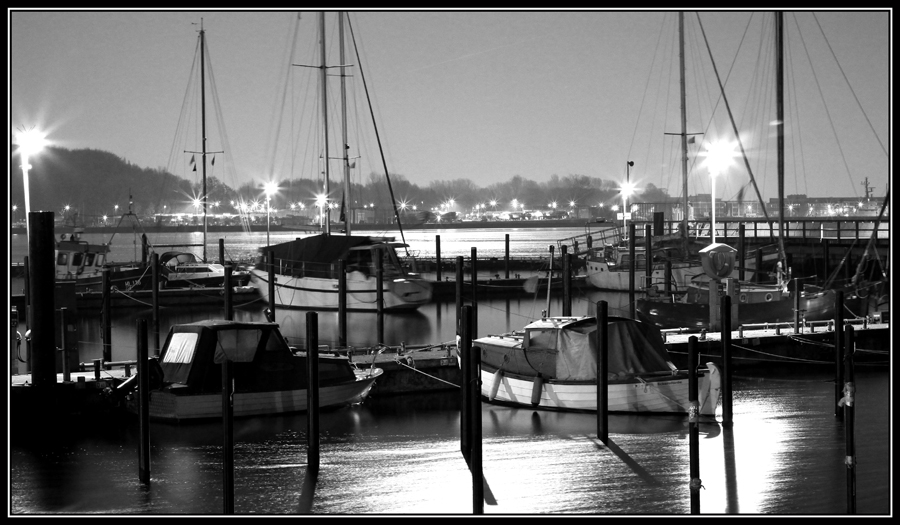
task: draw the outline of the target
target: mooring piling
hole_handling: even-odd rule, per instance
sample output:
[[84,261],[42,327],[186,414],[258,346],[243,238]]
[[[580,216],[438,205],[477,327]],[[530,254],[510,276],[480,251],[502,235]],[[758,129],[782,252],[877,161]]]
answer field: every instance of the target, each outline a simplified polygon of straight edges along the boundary
[[140,318],[137,322],[137,372],[138,390],[137,394],[138,402],[139,437],[139,483],[150,484],[150,439],[149,402],[150,396],[149,365],[148,361],[149,357],[147,331],[147,321]]
[[155,352],[157,356],[160,350],[159,323],[159,289],[160,285],[159,266],[159,254],[155,251],[150,255],[151,265],[151,284],[152,322],[152,326],[155,336]]
[[732,307],[730,295],[726,294],[722,299],[721,306],[721,315],[722,325],[721,338],[723,362],[722,392],[723,420],[723,426],[731,426],[733,423],[732,403],[733,405],[732,388],[731,338],[732,332],[732,322],[731,311]]
[[308,374],[307,397],[307,411],[308,469],[314,473],[318,473],[320,464],[319,413],[319,382],[318,359],[318,317],[316,312],[307,312],[306,316],[307,330],[307,362]]
[[223,284],[224,300],[224,316],[225,320],[233,320],[233,300],[232,277],[232,273],[233,269],[231,264],[224,265],[224,272],[225,272]]
[[440,282],[442,277],[441,249],[440,240],[440,235],[435,235],[436,259],[436,281]]
[[383,258],[381,254],[379,254],[376,259],[375,263],[376,271],[376,298],[377,320],[377,342],[381,344],[385,344],[384,325],[384,292],[383,288],[384,284],[383,277],[384,273],[383,266]]
[[697,371],[698,355],[697,338],[692,335],[689,339],[688,357],[689,379],[689,442],[690,500],[691,514],[700,514],[700,489],[702,485],[699,467],[699,421],[698,380]]
[[856,389],[854,371],[855,334],[853,326],[848,324],[844,329],[846,341],[846,368],[845,383],[843,389],[844,396],[839,403],[843,408],[843,418],[845,434],[845,464],[847,468],[847,514],[856,514],[856,459],[854,433],[855,417],[855,401]]
[[600,300],[597,304],[597,313],[596,317],[597,327],[596,332],[598,340],[597,345],[598,350],[597,369],[597,430],[598,438],[604,445],[608,445],[608,359],[609,355],[608,338],[608,303]]
[[635,281],[636,265],[635,245],[636,239],[635,240],[636,231],[634,222],[630,222],[628,233],[629,238],[628,242],[630,262],[629,267],[629,310],[631,319],[636,319]]
[[338,345],[343,348],[347,346],[347,284],[346,263],[344,259],[338,260]]
[[477,299],[477,272],[478,264],[477,251],[476,247],[471,247],[471,275],[471,304],[472,312],[470,326],[470,332],[472,339],[477,338],[477,310],[478,306]]
[[480,348],[472,345],[474,334],[472,330],[474,309],[470,306],[464,306],[462,310],[461,342],[462,354],[462,365],[467,371],[462,390],[466,392],[466,399],[461,416],[462,420],[466,421],[466,443],[462,445],[464,455],[470,469],[473,493],[473,514],[484,514],[484,496],[482,458],[481,396],[480,365]]
[[234,415],[233,411],[234,377],[232,361],[226,356],[221,364],[222,400],[223,456],[223,514],[234,514]]
[[268,322],[275,322],[275,287],[275,254],[274,250],[268,250],[268,262],[267,266],[268,274],[268,309],[271,316]]
[[843,346],[844,339],[843,335],[844,317],[843,313],[844,303],[844,296],[842,291],[839,290],[835,292],[835,300],[834,307],[835,311],[834,324],[834,330],[835,334],[834,338],[835,352],[834,350],[835,370],[834,389],[835,417],[839,419],[843,419],[843,412],[839,405],[842,395],[844,379],[844,372],[843,359],[844,355]]

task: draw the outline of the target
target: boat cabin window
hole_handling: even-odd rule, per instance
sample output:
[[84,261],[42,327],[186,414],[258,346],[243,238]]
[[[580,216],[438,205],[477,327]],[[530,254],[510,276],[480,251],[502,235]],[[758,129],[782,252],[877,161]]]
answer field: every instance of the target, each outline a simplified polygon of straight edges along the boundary
[[84,265],[85,267],[89,267],[94,265],[95,254],[93,253],[86,253],[84,257]]
[[557,336],[557,330],[555,329],[541,330],[537,329],[527,330],[524,345],[525,349],[535,348],[555,350],[556,348]]
[[97,267],[101,267],[104,265],[105,261],[105,254],[97,254],[95,262],[95,266]]
[[75,252],[77,253],[73,253],[72,262],[72,266],[75,267],[80,267],[82,263],[83,259],[83,253],[79,252]]
[[192,362],[199,335],[198,333],[186,332],[177,332],[172,334],[170,341],[162,360],[163,363],[182,364],[188,364]]
[[239,329],[237,330],[224,330],[217,333],[218,338],[214,358],[215,363],[221,363],[227,359],[236,362],[252,362],[262,339],[269,334],[259,329]]
[[68,253],[63,252],[59,252],[57,256],[57,263],[55,263],[59,266],[66,266],[68,263]]

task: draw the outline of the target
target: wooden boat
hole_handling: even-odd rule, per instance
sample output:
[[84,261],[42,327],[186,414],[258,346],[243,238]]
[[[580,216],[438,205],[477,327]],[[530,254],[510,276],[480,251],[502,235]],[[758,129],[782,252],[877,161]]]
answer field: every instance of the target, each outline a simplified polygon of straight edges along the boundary
[[[597,322],[595,317],[547,317],[527,325],[524,330],[502,335],[491,335],[474,340],[473,346],[481,348],[481,374],[482,394],[489,402],[517,406],[570,411],[597,411],[597,357],[596,338]],[[658,329],[640,321],[610,316],[608,323],[609,358],[608,379],[608,411],[616,412],[690,413],[688,371],[678,369],[672,364]],[[710,362],[706,369],[698,370],[698,391],[699,413],[703,415],[715,415],[720,393],[720,376],[718,368]]]
[[[151,358],[158,381],[150,393],[150,419],[173,422],[222,417],[221,363],[226,359],[233,361],[234,393],[234,417],[269,415],[306,411],[308,395],[308,363],[306,353],[289,348],[276,323],[209,320],[172,326],[157,361]],[[320,355],[318,360],[319,382],[319,406],[323,408],[357,404],[363,401],[382,372],[378,367],[363,371],[355,368],[346,357]],[[133,412],[138,411],[134,396],[130,396],[126,406]],[[123,383],[118,390],[126,391],[137,386]]]
[[[159,258],[160,273],[166,287],[173,288],[208,287],[223,287],[225,276],[225,268],[222,264],[202,262],[191,252],[164,252]],[[249,281],[249,270],[239,269],[232,273],[232,286],[245,286]]]
[[151,273],[146,263],[112,263],[107,260],[110,249],[110,243],[90,243],[80,238],[84,228],[75,228],[71,234],[63,233],[56,244],[55,255],[55,274],[57,283],[73,283],[76,292],[93,291],[102,291],[102,270],[106,267],[110,272],[109,276],[111,288],[124,291],[149,289]]
[[[406,272],[397,255],[395,247],[403,245],[389,240],[365,236],[336,236],[327,234],[302,238],[261,249],[264,253],[270,249],[275,255],[275,298],[269,297],[269,278],[263,253],[258,264],[251,271],[251,280],[263,299],[278,306],[297,308],[338,309],[338,260],[345,260],[347,272],[347,310],[377,311],[377,289],[381,287],[384,300],[384,311],[411,310],[431,301],[432,285],[416,274]],[[376,274],[375,263],[379,258],[383,263],[383,279],[379,282]]]

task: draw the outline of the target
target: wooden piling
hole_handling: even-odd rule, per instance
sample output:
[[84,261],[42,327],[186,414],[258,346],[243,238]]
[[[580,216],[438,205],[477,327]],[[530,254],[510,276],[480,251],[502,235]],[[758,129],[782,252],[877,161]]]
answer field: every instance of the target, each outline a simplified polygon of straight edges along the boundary
[[794,318],[793,322],[794,334],[801,334],[801,305],[802,285],[798,279],[794,279]]
[[226,357],[221,364],[222,402],[223,446],[223,513],[229,515],[234,513],[234,456],[233,395],[234,391],[233,384],[234,375],[232,361]]
[[316,312],[307,312],[306,316],[307,332],[307,362],[308,374],[307,397],[307,424],[308,452],[308,469],[316,475],[320,466],[319,411],[319,383],[318,360],[318,321]]
[[53,212],[30,212],[27,218],[29,222],[28,249],[29,257],[31,309],[27,313],[27,321],[31,334],[31,352],[30,361],[33,386],[49,389],[56,383],[55,320],[54,292],[55,274],[55,263],[54,216]]
[[157,356],[160,350],[159,339],[159,295],[160,281],[159,254],[154,251],[151,255],[151,283],[152,323],[152,328],[155,335],[155,352]]
[[745,271],[746,249],[745,239],[746,227],[743,222],[739,224],[739,231],[737,251],[738,271],[738,281],[744,281],[745,277]]
[[67,334],[68,319],[67,318],[67,307],[62,307],[59,311],[59,317],[61,361],[63,376],[63,382],[71,382],[71,372],[69,358],[69,350]]
[[223,285],[224,299],[224,316],[225,320],[233,320],[233,299],[232,276],[232,264],[227,264],[223,266],[225,272]]
[[598,340],[597,345],[598,352],[597,365],[597,428],[598,438],[603,444],[608,445],[608,368],[609,345],[608,336],[608,303],[600,300],[597,304],[597,314],[596,318],[597,326],[596,332]]
[[571,293],[570,254],[567,253],[567,246],[563,245],[561,248],[562,270],[563,276],[563,294],[562,315],[567,317],[571,315]]
[[384,325],[384,283],[383,258],[381,254],[379,254],[375,261],[376,273],[376,299],[377,321],[377,342],[383,344],[385,343]]
[[476,247],[471,247],[471,276],[471,300],[472,316],[470,327],[470,333],[473,339],[477,337],[477,311],[478,305],[477,296],[477,272],[478,264],[477,251]]
[[844,296],[842,291],[836,291],[834,307],[835,311],[834,326],[834,343],[835,349],[834,353],[835,365],[834,395],[835,411],[835,415],[839,420],[843,419],[843,412],[838,403],[842,397],[842,393],[844,380],[843,375],[844,370],[843,363],[844,354],[843,347],[843,333],[844,317],[843,313],[844,303]]
[[436,281],[441,281],[442,276],[442,272],[440,239],[440,235],[435,235],[436,259]]
[[653,259],[652,254],[652,240],[651,225],[646,223],[645,228],[645,281],[644,286],[649,287],[652,283],[652,263]]
[[220,238],[219,240],[218,238],[218,249],[219,255],[218,262],[219,264],[224,266],[225,264],[224,245],[224,239]]
[[102,321],[103,339],[102,357],[104,362],[111,361],[111,291],[110,274],[111,270],[107,267],[103,267],[102,272]]
[[463,256],[456,256],[456,281],[455,285],[456,293],[456,334],[459,336],[460,332],[463,298],[464,275],[463,270]]
[[464,306],[460,306],[457,326],[459,359],[461,364],[461,386],[460,443],[462,455],[470,466],[471,452],[471,440],[470,417],[471,406],[470,399],[471,368],[467,365],[471,348],[471,339],[469,331],[470,325],[466,316],[470,314],[470,309]]
[[700,514],[700,489],[702,485],[699,467],[699,414],[697,369],[698,357],[697,337],[692,335],[689,339],[688,352],[689,384],[689,441],[690,499],[691,514]]
[[635,225],[632,221],[629,225],[629,230],[628,234],[629,238],[629,255],[630,259],[629,272],[629,310],[631,319],[636,319],[635,281],[636,264],[635,245]]
[[276,294],[275,287],[275,254],[274,250],[268,250],[268,262],[267,266],[268,274],[268,306],[269,314],[267,318],[270,316],[269,322],[275,322],[275,292]]
[[505,254],[504,258],[505,270],[505,278],[509,280],[510,270],[510,236],[507,232],[505,235]]
[[474,318],[474,308],[466,306],[463,313],[464,332],[463,341],[467,341],[466,346],[466,359],[463,364],[469,369],[469,382],[463,387],[468,389],[469,408],[468,413],[469,453],[469,466],[472,480],[473,498],[473,514],[479,515],[484,513],[484,496],[482,458],[481,394],[480,367],[480,348],[472,345],[472,341],[476,334],[472,330]]
[[548,278],[547,291],[546,308],[546,312],[547,316],[551,316],[551,300],[552,278],[554,258],[554,246],[549,244],[549,259]]
[[338,262],[338,346],[343,348],[347,346],[347,281],[346,264],[345,260],[341,259]]
[[730,427],[733,423],[733,419],[732,374],[731,349],[732,322],[731,309],[732,309],[731,296],[727,294],[722,298],[721,309],[722,329],[721,336],[723,363],[723,376],[722,380],[723,384],[722,396],[723,414],[723,426]]
[[148,362],[149,356],[147,332],[147,321],[140,318],[137,322],[137,359],[138,389],[137,393],[138,403],[139,447],[139,483],[150,484],[150,436],[149,403],[150,395],[149,366]]
[[844,417],[845,441],[845,464],[847,468],[847,514],[856,514],[856,460],[854,434],[855,414],[855,387],[854,366],[855,336],[853,326],[848,324],[844,330],[846,338],[846,371],[844,389],[844,396],[842,400]]

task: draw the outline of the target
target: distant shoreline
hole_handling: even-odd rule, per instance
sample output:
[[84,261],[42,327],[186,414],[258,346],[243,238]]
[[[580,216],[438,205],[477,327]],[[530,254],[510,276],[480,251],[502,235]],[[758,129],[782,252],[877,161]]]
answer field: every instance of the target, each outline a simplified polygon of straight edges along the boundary
[[[442,223],[403,224],[403,230],[435,230],[503,228],[526,228],[545,227],[562,228],[601,224],[614,224],[608,221],[596,219],[589,221],[583,219],[567,220],[520,220],[498,221],[474,221]],[[145,225],[140,228],[144,233],[173,233],[202,232],[202,227],[195,225],[171,226]],[[89,226],[84,228],[84,234],[99,233],[113,233],[132,232],[132,227],[121,226]],[[396,224],[375,223],[377,224],[351,224],[351,231],[380,231],[396,229]],[[287,226],[274,224],[269,227],[270,232],[296,231],[313,233],[324,231],[320,228],[309,226]],[[241,226],[211,225],[207,227],[207,233],[230,232],[240,232],[247,231]],[[25,234],[27,229],[23,227],[10,227],[10,234]],[[56,226],[56,233],[68,233],[72,231],[72,226]],[[334,222],[331,227],[332,232],[340,232],[345,225]],[[254,226],[249,232],[263,233],[267,231],[266,227]]]

